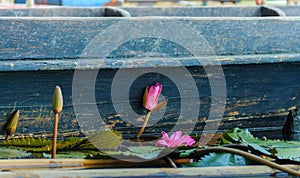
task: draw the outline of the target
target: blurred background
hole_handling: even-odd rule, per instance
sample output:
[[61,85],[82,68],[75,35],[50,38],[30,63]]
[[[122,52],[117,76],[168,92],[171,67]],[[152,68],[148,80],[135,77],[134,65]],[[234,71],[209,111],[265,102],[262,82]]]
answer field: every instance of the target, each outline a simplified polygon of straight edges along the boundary
[[112,6],[233,6],[237,5],[241,6],[268,5],[297,5],[299,0],[90,0],[86,1],[80,0],[0,0],[0,8],[12,8],[35,7],[47,7],[51,6],[54,7],[61,6],[84,7],[91,7]]

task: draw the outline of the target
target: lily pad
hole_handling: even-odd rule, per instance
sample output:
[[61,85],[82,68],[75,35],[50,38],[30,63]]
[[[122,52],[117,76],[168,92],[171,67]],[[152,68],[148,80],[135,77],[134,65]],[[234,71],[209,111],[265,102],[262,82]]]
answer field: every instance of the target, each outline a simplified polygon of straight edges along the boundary
[[157,158],[163,150],[163,148],[150,146],[136,146],[134,147],[130,147],[128,148],[132,155],[135,156],[139,157],[140,158],[147,159],[145,160]]
[[220,139],[216,142],[221,145],[226,144],[230,144],[235,143],[247,145],[248,147],[260,152],[261,153],[267,156],[272,156],[270,155],[277,157],[277,159],[287,159],[300,162],[300,142],[296,141],[273,140],[262,140],[255,138],[248,130],[238,129],[240,128],[235,128],[228,131],[224,132]]
[[94,146],[100,149],[111,149],[119,147],[122,142],[122,136],[119,132],[115,131],[107,130],[102,131],[102,130],[89,136],[89,141],[93,143]]
[[300,162],[300,147],[296,148],[292,148],[294,147],[290,148],[278,148],[276,149],[277,153],[278,154],[276,154],[279,159],[288,159],[294,161]]
[[[87,153],[79,151],[70,151],[66,152],[60,152],[56,154],[56,158],[68,158],[79,159],[83,159],[90,153]],[[44,152],[43,157],[46,158],[51,158],[51,154],[45,154]]]
[[228,153],[209,153],[209,154],[201,158],[199,161],[185,164],[183,164],[183,167],[202,167],[219,166],[243,166],[247,165],[247,160],[243,157],[241,156]]
[[5,159],[20,158],[26,158],[31,156],[31,153],[28,153],[28,152],[16,149],[3,147],[0,147],[0,159]]
[[221,137],[217,140],[217,144],[221,145],[225,144],[238,143],[251,143],[257,140],[247,129],[234,128],[230,130],[223,133]]
[[4,141],[0,143],[0,145],[16,147],[44,147],[44,146],[52,144],[52,141],[45,138],[40,137],[36,138],[32,137],[26,137],[22,138],[15,138],[8,140],[4,140]]
[[94,155],[90,155],[86,158],[105,158],[109,157],[122,156],[125,158],[137,158],[135,157],[141,158],[147,160],[149,160],[157,158],[164,149],[159,147],[149,146],[130,146],[126,151],[114,150],[107,150],[104,152],[100,152]]
[[182,157],[186,157],[190,156],[190,154],[194,153],[197,149],[198,148],[194,148],[192,149],[180,150],[179,152],[179,156]]

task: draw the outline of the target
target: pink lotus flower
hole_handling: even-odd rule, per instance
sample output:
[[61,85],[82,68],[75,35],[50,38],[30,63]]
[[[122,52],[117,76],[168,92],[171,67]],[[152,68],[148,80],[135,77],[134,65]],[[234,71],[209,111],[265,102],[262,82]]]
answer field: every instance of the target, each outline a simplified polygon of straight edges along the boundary
[[194,145],[195,141],[192,137],[188,135],[183,135],[182,137],[182,131],[177,131],[174,133],[169,137],[167,133],[163,131],[162,132],[162,140],[158,140],[156,144],[156,146],[160,145],[164,147],[175,147],[183,145],[188,146]]
[[148,89],[148,85],[146,88],[144,95],[143,101],[143,105],[147,110],[151,111],[155,109],[157,107],[158,103],[158,99],[160,94],[162,90],[162,84],[157,83],[154,85],[150,86],[149,92]]
[[148,91],[148,86],[146,87],[143,98],[143,106],[148,110],[143,123],[142,126],[138,132],[135,137],[138,138],[142,135],[149,119],[150,115],[152,111],[156,111],[161,109],[166,105],[168,101],[167,99],[162,102],[158,104],[158,102],[159,96],[162,90],[162,84],[157,83],[154,85],[150,86],[150,88]]

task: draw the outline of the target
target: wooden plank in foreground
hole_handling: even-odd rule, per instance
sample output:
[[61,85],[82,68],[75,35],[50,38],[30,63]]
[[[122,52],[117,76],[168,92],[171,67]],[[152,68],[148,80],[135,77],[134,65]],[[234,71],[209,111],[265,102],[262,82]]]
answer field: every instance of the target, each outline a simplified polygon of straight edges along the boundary
[[[139,177],[180,177],[201,176],[216,177],[233,176],[237,176],[241,177],[246,176],[268,176],[277,174],[286,175],[278,171],[267,166],[240,166],[218,167],[210,167],[188,168],[134,168],[92,169],[84,169],[83,164],[88,162],[93,163],[89,160],[85,160],[77,159],[79,160],[69,159],[70,160],[0,160],[0,167],[2,167],[2,172],[0,172],[0,177],[68,177],[130,177],[134,176]],[[29,168],[17,169],[10,170],[9,168],[3,169],[3,165],[7,162],[10,166],[10,161],[17,162],[23,162],[24,165],[29,162],[34,163],[39,163],[36,165],[43,165],[44,163],[44,168],[47,168],[48,163],[54,162],[59,163],[65,163],[69,164],[71,163],[78,164],[79,167],[67,168],[45,169],[37,168],[33,166]],[[300,165],[287,165],[285,166],[295,170],[300,170]],[[94,160],[94,163],[102,161],[100,160]],[[140,164],[139,162],[134,164]]]
[[[137,162],[137,160],[126,161],[114,159],[16,159],[14,160],[0,160],[0,170],[7,170],[28,169],[32,169],[55,168],[77,168],[82,167],[87,168],[91,167],[104,168],[113,168],[144,167],[150,167],[148,166],[157,167],[169,167],[165,160],[161,159],[154,160],[150,161],[141,162]],[[178,164],[187,163],[189,162],[189,159],[174,159],[173,161]]]
[[[215,177],[234,176],[251,176],[285,174],[275,169],[265,166],[260,165],[254,166],[239,166],[217,167],[182,168],[167,168],[168,166],[165,161],[161,159],[144,162],[127,162],[120,160],[112,160],[66,159],[19,159],[15,160],[0,160],[0,177],[74,177],[129,177],[133,176],[144,177],[157,177],[170,176],[177,177],[200,176],[211,176]],[[300,165],[284,165],[289,168],[300,171]],[[189,162],[189,161],[186,159],[173,160],[177,163]],[[147,166],[148,168],[142,167],[140,166]],[[128,168],[121,168],[126,167]]]

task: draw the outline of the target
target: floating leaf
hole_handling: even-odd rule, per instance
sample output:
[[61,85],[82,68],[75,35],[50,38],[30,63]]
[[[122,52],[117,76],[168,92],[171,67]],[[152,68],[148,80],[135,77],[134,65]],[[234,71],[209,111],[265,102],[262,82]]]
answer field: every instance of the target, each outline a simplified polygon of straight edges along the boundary
[[21,150],[9,148],[4,147],[0,147],[0,159],[5,159],[20,158],[26,158],[31,156],[31,153],[26,152]]
[[256,150],[263,154],[267,156],[269,156],[274,155],[272,153],[268,151],[264,148],[254,143],[249,143],[248,146],[255,150]]
[[279,159],[288,159],[294,161],[300,162],[300,147],[296,148],[292,148],[294,147],[290,148],[277,148],[276,151],[277,151],[276,155],[277,155]]
[[278,160],[283,159],[287,159],[300,162],[300,142],[296,141],[273,140],[262,140],[255,138],[248,130],[238,129],[240,128],[235,128],[223,133],[221,137],[217,142],[217,143],[222,145],[223,144],[240,143],[245,145],[267,156],[277,157]]
[[243,166],[247,165],[247,160],[243,157],[241,156],[228,153],[208,153],[210,154],[206,155],[199,160],[198,162],[195,162],[184,164],[183,163],[183,167],[201,167],[220,166]]
[[117,156],[122,156],[129,159],[136,157],[141,158],[147,160],[153,159],[157,158],[164,149],[162,148],[151,146],[132,146],[127,148],[129,149],[125,151],[116,150],[118,151],[110,150],[108,150],[104,152],[100,152],[96,154],[92,155],[89,155],[85,158],[92,159],[101,159],[109,157],[109,158]]
[[67,138],[66,141],[70,141],[71,142],[80,140],[81,139],[75,136],[71,136]]
[[57,150],[67,151],[70,150],[78,150],[78,147],[82,144],[86,142],[86,139],[80,139],[76,140],[72,141],[74,140],[71,141],[67,139],[67,140],[57,142]]
[[186,157],[191,156],[189,155],[193,153],[198,149],[196,148],[192,148],[194,149],[180,150],[179,152],[179,156],[182,157]]
[[217,144],[223,145],[223,144],[240,143],[246,143],[255,142],[253,141],[258,140],[246,129],[234,128],[230,130],[223,133],[221,137],[217,140]]
[[[79,159],[83,159],[89,154],[84,152],[78,151],[69,151],[67,152],[61,152],[57,153],[56,158],[68,158]],[[46,158],[51,158],[51,155],[49,154],[45,154],[44,152],[43,157]]]
[[10,146],[15,147],[44,147],[44,146],[52,144],[52,141],[45,138],[37,137],[39,138],[29,137],[26,137],[22,138],[14,138],[10,140],[6,140],[0,143],[0,145]]
[[145,159],[152,159],[157,158],[164,149],[162,148],[151,146],[132,146],[128,148],[131,153],[131,155],[139,157]]
[[253,142],[251,143],[255,143],[263,147],[270,148],[277,148],[294,147],[300,147],[300,142],[296,141],[291,141],[275,140],[256,140]]
[[118,147],[122,142],[122,137],[121,133],[120,133],[116,131],[106,130],[102,130],[90,136],[89,137],[90,142],[92,142],[97,148],[102,149],[110,149]]
[[[7,141],[0,142],[0,146],[4,146],[21,149],[30,151],[35,152],[47,152],[51,151],[52,142],[53,141],[42,137],[35,138],[33,137],[26,137],[22,138],[14,138]],[[83,138],[71,138],[73,139],[69,139],[58,141],[57,144],[57,150],[60,151],[66,151],[87,150],[97,150],[87,139]]]

